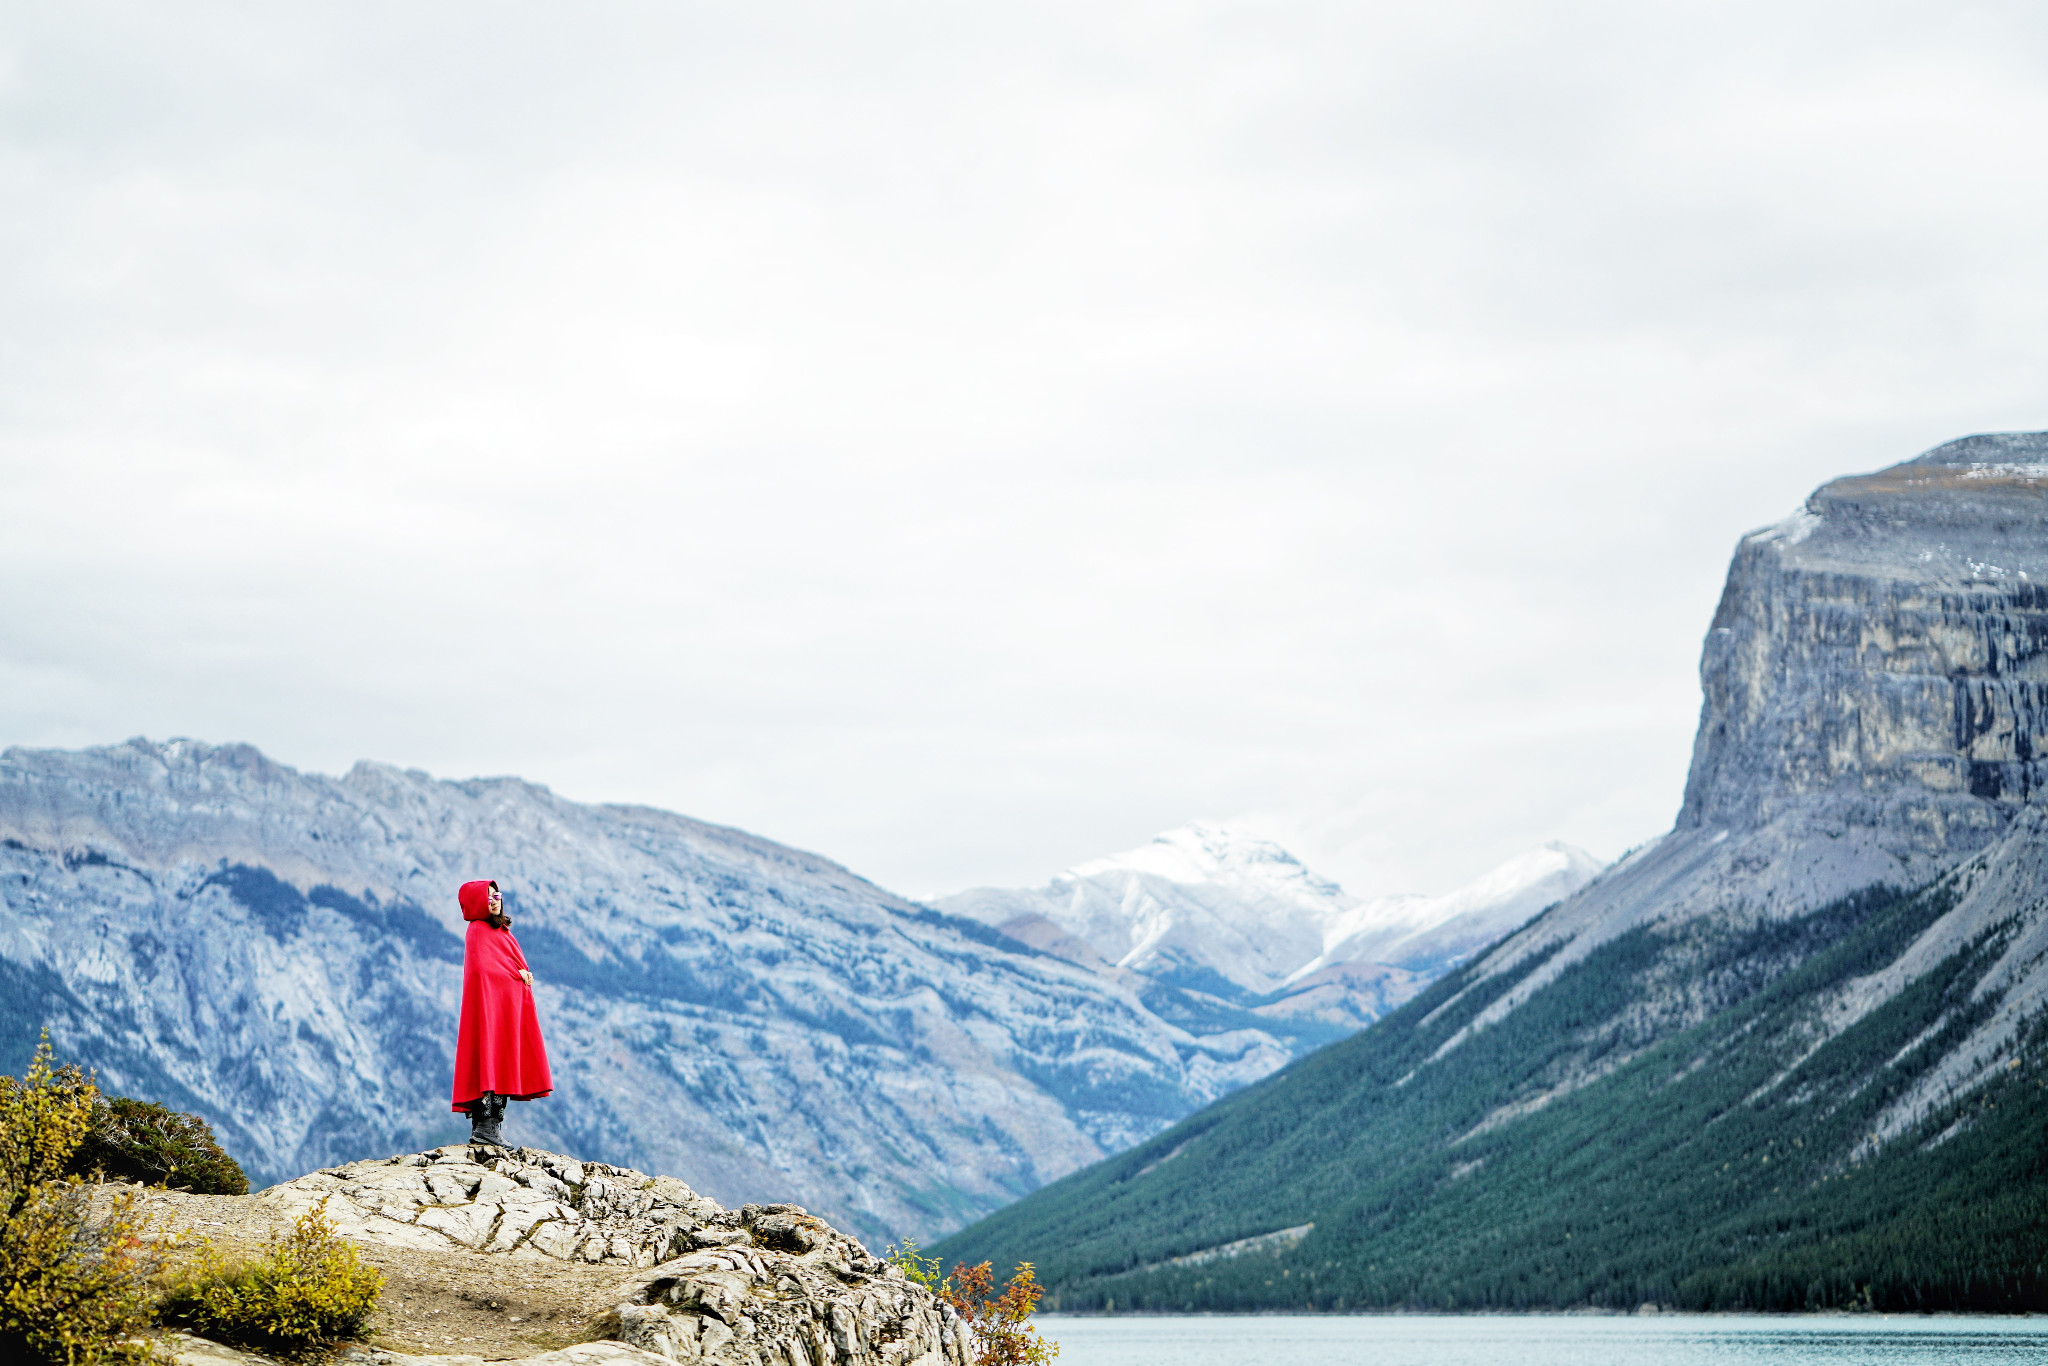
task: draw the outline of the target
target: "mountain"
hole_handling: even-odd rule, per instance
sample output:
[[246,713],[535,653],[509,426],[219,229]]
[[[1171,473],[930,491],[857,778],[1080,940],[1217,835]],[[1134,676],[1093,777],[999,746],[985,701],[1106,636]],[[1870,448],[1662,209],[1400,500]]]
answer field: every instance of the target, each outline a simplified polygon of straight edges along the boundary
[[515,1140],[682,1176],[728,1204],[792,1197],[877,1241],[946,1231],[1146,1135],[1288,1060],[1292,1034],[1161,987],[1153,995],[1196,1027],[1170,1023],[1123,986],[969,921],[898,897],[817,856],[656,809],[576,804],[516,778],[438,781],[421,772],[364,762],[339,779],[291,770],[245,745],[137,741],[75,752],[11,749],[0,755],[0,1047],[16,1071],[45,1025],[63,1058],[96,1065],[106,1087],[202,1113],[259,1183],[373,1154],[429,1147],[467,1132],[447,1104],[462,951],[454,888],[469,877],[498,877],[533,969],[559,1091],[546,1101],[514,1106],[506,1126]]
[[1357,904],[1337,884],[1315,875],[1278,844],[1203,823],[1165,832],[1134,850],[1080,864],[1039,889],[979,888],[935,900],[938,909],[971,918],[1093,966],[1114,967],[1229,998],[1248,1000],[1273,993],[1294,969],[1321,950],[1325,925]]
[[[1075,866],[1041,889],[978,888],[936,900],[940,910],[980,922],[1014,939],[1132,984],[1142,995],[1167,986],[1248,1008],[1271,1028],[1323,1026],[1339,1037],[1384,1014],[1460,961],[1586,884],[1602,865],[1583,851],[1555,842],[1512,859],[1464,888],[1442,896],[1409,895],[1361,901],[1313,873],[1279,844],[1218,825],[1197,823],[1163,833],[1137,849]],[[1327,1042],[1328,1034],[1309,1033],[1313,1043]]]
[[1289,985],[1309,980],[1339,965],[1364,962],[1386,963],[1414,973],[1436,975],[1520,927],[1542,911],[1585,887],[1605,866],[1581,849],[1555,840],[1505,862],[1472,883],[1442,896],[1409,895],[1379,898],[1361,903],[1333,918],[1325,931],[1325,946],[1318,956],[1289,974]]
[[2048,693],[2048,432],[1967,437],[1885,470],[1828,483],[1789,519],[1743,538],[1706,639],[1701,723],[1675,828],[1373,1026],[1229,1097],[1151,1140],[1041,1191],[939,1245],[946,1257],[1034,1260],[1060,1308],[1673,1307],[2037,1310],[2048,1306]]

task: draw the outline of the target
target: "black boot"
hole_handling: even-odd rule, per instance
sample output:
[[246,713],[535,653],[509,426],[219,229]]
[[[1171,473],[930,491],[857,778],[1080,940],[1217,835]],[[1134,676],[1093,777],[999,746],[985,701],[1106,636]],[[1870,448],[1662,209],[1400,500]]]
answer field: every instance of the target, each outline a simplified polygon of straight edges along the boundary
[[505,1096],[485,1091],[468,1109],[472,1125],[471,1143],[475,1145],[504,1147],[501,1126],[507,1102]]

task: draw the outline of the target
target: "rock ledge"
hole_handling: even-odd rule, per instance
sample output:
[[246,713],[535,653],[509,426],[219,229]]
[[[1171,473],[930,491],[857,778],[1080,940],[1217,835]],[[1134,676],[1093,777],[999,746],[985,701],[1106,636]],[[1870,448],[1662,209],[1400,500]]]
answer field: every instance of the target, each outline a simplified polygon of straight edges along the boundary
[[670,1361],[699,1361],[718,1366],[969,1366],[965,1326],[949,1306],[857,1242],[794,1204],[750,1205],[730,1211],[679,1181],[533,1149],[451,1146],[422,1153],[350,1163],[272,1187],[257,1197],[288,1217],[322,1202],[343,1236],[364,1243],[536,1260],[594,1263],[631,1269],[608,1303],[592,1304],[591,1313],[607,1336]]

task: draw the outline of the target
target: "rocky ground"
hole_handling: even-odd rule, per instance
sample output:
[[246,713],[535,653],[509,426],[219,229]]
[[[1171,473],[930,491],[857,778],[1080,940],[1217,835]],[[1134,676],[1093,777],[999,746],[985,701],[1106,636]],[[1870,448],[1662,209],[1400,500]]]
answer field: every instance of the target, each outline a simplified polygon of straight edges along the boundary
[[[593,1342],[551,1351],[526,1359],[527,1366],[666,1366],[666,1359],[616,1342]],[[497,1359],[471,1354],[413,1354],[377,1347],[349,1345],[331,1356],[331,1366],[480,1366]],[[274,1359],[181,1334],[175,1335],[166,1343],[174,1366],[285,1366]]]
[[[618,1267],[556,1261],[523,1261],[515,1265],[462,1248],[406,1248],[364,1239],[356,1229],[351,1236],[362,1248],[364,1260],[382,1271],[387,1281],[369,1339],[379,1346],[406,1353],[461,1353],[492,1360],[517,1359],[601,1336],[597,1319],[621,1279]],[[148,1190],[143,1196],[143,1209],[162,1225],[186,1236],[180,1260],[191,1260],[202,1237],[231,1251],[259,1255],[273,1235],[286,1232],[297,1215],[259,1197],[231,1197]]]
[[[387,1280],[369,1341],[356,1360],[403,1366],[409,1357],[571,1362],[699,1360],[717,1366],[966,1366],[965,1331],[951,1310],[859,1244],[791,1204],[726,1210],[677,1181],[530,1149],[490,1150],[458,1146],[333,1168],[242,1198],[146,1190],[141,1207],[162,1229],[179,1234],[179,1259],[196,1257],[201,1240],[254,1255],[317,1204]],[[191,1362],[227,1360],[193,1343],[185,1347]],[[603,1351],[576,1348],[603,1340]]]

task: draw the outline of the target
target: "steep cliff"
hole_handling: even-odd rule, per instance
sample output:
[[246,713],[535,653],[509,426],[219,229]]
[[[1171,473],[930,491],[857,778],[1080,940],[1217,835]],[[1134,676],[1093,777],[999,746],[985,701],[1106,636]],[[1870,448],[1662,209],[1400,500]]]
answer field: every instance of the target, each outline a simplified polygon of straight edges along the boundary
[[1702,722],[1676,827],[1380,1023],[1213,1106],[1145,1144],[1035,1194],[942,1245],[950,1256],[1035,1256],[1064,1303],[1186,1308],[1611,1305],[2007,1309],[2048,1307],[2048,1030],[2048,803],[2040,802],[2048,726],[2048,433],[1969,437],[1882,472],[1830,482],[1788,520],[1743,538],[1702,655]]
[[[1702,653],[1702,716],[1684,798],[1674,829],[1490,954],[1473,980],[1484,983],[1541,955],[1547,958],[1474,1022],[1494,1023],[1599,945],[1640,925],[1703,919],[1730,928],[1799,916],[1865,887],[1921,888],[2008,837],[2048,770],[2048,580],[2048,432],[1969,436],[1882,471],[1829,482],[1787,520],[1746,536],[1738,547]],[[1698,1015],[1674,1000],[1675,1019]]]
[[2048,433],[1968,437],[1879,473],[1840,479],[1821,488],[1787,521],[1747,537],[1739,547],[1703,652],[1703,716],[1678,828],[1751,830],[1797,813],[1820,833],[1867,828],[1895,858],[1941,857],[1982,848],[2041,787],[2048,771],[2041,748],[2048,725]]

